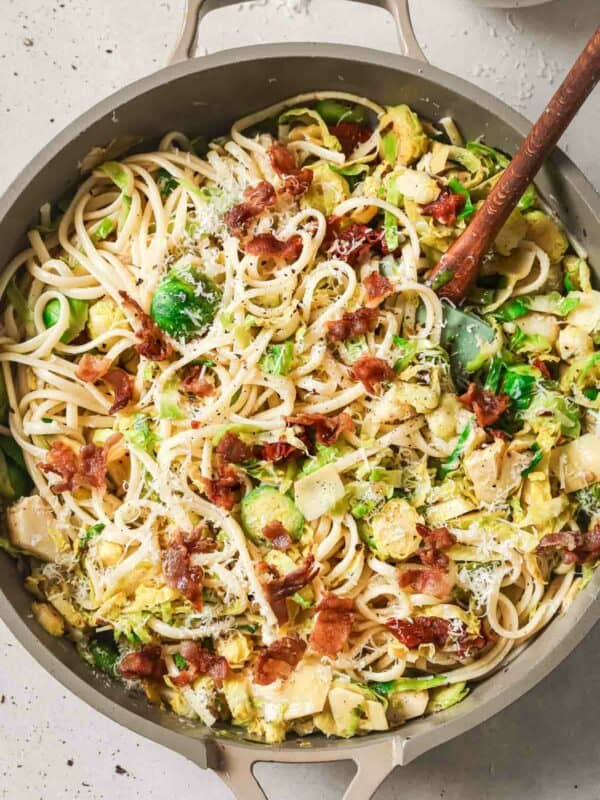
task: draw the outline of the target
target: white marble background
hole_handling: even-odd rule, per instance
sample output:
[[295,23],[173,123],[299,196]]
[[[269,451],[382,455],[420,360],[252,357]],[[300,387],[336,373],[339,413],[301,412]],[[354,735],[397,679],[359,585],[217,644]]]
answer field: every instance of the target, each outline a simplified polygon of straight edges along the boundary
[[[164,65],[180,24],[183,1],[177,0],[0,0],[0,187],[4,188],[47,140],[97,100]],[[71,695],[35,663],[0,623],[0,797],[9,800],[192,800],[200,796],[214,800],[232,797],[215,776],[105,719]],[[597,629],[554,674],[515,705],[472,732],[395,772],[376,793],[377,800],[403,797],[412,800],[479,800],[486,795],[494,800],[600,800],[600,761],[598,757],[600,674],[597,664],[600,636]],[[480,8],[474,0],[412,0],[416,33],[431,62],[492,92],[533,120],[600,19],[600,0],[559,0],[537,7],[509,11]],[[255,0],[242,7],[215,11],[204,20],[199,39],[202,52],[268,41],[334,41],[398,52],[392,21],[384,11],[343,0]],[[340,798],[353,770],[349,764],[329,766],[265,766],[257,768],[270,800],[330,800]],[[600,95],[597,89],[566,135],[562,145],[595,186],[600,189]]]

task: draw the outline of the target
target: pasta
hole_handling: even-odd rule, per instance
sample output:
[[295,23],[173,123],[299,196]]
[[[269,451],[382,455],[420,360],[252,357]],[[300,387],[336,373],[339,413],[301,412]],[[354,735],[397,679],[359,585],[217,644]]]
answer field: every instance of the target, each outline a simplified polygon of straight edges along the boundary
[[564,610],[588,579],[600,553],[599,362],[600,298],[590,285],[588,266],[530,186],[498,237],[463,308],[442,303],[427,277],[497,180],[509,159],[483,142],[452,139],[404,105],[388,107],[338,91],[301,95],[245,118],[201,151],[182,132],[167,133],[155,149],[97,165],[62,209],[45,205],[24,249],[1,274],[0,493],[5,501],[8,536],[0,544],[25,563],[34,616],[49,633],[69,636],[90,666],[144,688],[149,700],[210,727],[231,721],[252,738],[268,742],[316,731],[346,737],[397,726],[408,719],[448,708]]

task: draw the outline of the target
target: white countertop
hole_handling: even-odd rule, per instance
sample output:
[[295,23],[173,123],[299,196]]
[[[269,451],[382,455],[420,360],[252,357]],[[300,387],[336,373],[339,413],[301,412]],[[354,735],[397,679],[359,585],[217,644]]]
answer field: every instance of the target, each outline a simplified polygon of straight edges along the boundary
[[[5,144],[0,150],[0,185],[4,187],[48,139],[97,100],[164,65],[180,23],[182,0],[87,0],[3,0],[0,21],[0,127]],[[70,694],[36,664],[0,623],[0,797],[9,800],[50,800],[84,798],[92,800],[189,800],[200,796],[223,800],[232,796],[212,773],[201,771],[185,759],[139,737],[104,718]],[[408,797],[412,800],[479,800],[484,796],[506,800],[526,797],[535,800],[597,800],[600,796],[600,761],[598,757],[600,674],[597,665],[600,630],[596,630],[558,670],[520,701],[475,730],[393,773],[376,794],[377,800]],[[506,11],[481,8],[468,0],[412,0],[416,35],[431,62],[488,90],[534,120],[600,19],[600,0],[557,0],[544,6]],[[243,7],[219,10],[206,17],[200,33],[201,45],[211,52],[233,46],[271,41],[338,41],[398,52],[392,21],[384,11],[344,0],[256,0]],[[332,800],[340,797],[353,772],[348,764],[325,766],[264,766],[257,769],[271,800]],[[600,106],[597,89],[564,138],[563,147],[596,187],[600,188],[599,136]]]

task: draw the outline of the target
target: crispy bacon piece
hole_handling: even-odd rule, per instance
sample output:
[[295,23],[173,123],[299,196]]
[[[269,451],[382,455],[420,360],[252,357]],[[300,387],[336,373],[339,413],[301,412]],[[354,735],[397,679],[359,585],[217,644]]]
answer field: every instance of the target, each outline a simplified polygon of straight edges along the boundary
[[166,666],[162,658],[160,646],[146,645],[139,650],[128,653],[119,661],[119,670],[121,674],[125,679],[132,680],[142,679],[159,680],[166,672]]
[[425,543],[424,547],[419,550],[419,557],[422,563],[427,566],[445,568],[448,564],[448,557],[441,551],[449,549],[457,542],[456,536],[449,531],[447,527],[431,528],[423,524],[417,523],[416,528],[418,533],[423,539]]
[[218,685],[229,676],[229,665],[226,659],[204,649],[196,641],[183,641],[179,649],[179,653],[187,662],[188,666],[175,676],[171,676],[171,681],[178,686],[185,686],[191,684],[199,675],[209,675]]
[[264,257],[280,258],[288,261],[292,261],[297,259],[302,249],[302,238],[297,233],[285,241],[278,239],[271,233],[263,233],[255,236],[245,244],[245,249],[248,254]]
[[362,335],[375,329],[379,315],[379,311],[375,308],[362,307],[353,312],[345,312],[341,319],[327,322],[327,337],[332,341],[344,341],[352,337]]
[[454,225],[457,219],[457,215],[461,212],[465,205],[466,199],[464,195],[453,193],[448,187],[444,187],[436,200],[426,205],[421,206],[421,212],[425,215],[431,216],[437,221],[445,225]]
[[203,371],[204,367],[201,365],[192,365],[187,370],[182,382],[184,390],[199,397],[206,397],[212,395],[215,390],[215,386],[203,376]]
[[309,554],[301,565],[293,571],[283,576],[274,578],[263,584],[269,602],[280,624],[287,620],[288,614],[285,599],[299,591],[314,579],[319,571],[319,567],[315,563],[314,555]]
[[351,223],[342,229],[340,217],[330,216],[327,220],[327,230],[323,241],[322,248],[330,258],[340,259],[354,266],[363,264],[369,257],[372,249],[377,248],[382,252],[383,232],[375,230],[363,224]]
[[343,412],[331,417],[320,414],[303,413],[284,418],[287,425],[298,425],[314,432],[317,442],[327,445],[334,444],[344,432],[353,432],[355,427],[354,422],[348,413]]
[[549,380],[553,379],[551,373],[547,364],[539,358],[534,358],[531,364],[538,369],[539,369],[545,379]]
[[368,140],[372,134],[372,130],[367,126],[363,124],[355,122],[342,121],[335,125],[329,127],[330,133],[338,139],[341,145],[342,150],[347,157],[351,155],[358,145]]
[[401,588],[411,588],[415,593],[431,595],[443,601],[447,601],[451,598],[453,587],[455,582],[454,578],[443,568],[438,567],[426,568],[419,566],[414,567],[416,568],[404,570],[399,574],[399,584]]
[[298,197],[307,191],[311,184],[313,179],[313,170],[306,168],[297,168],[295,154],[282,144],[277,143],[270,147],[268,151],[271,163],[275,172],[283,179],[283,184],[281,190],[281,194],[288,194],[294,197]]
[[172,355],[173,349],[169,343],[165,338],[163,332],[160,328],[149,315],[145,313],[137,301],[126,292],[121,289],[119,293],[125,305],[129,306],[136,315],[140,324],[140,328],[136,331],[136,335],[140,341],[136,346],[138,353],[152,361],[161,361],[168,360]]
[[201,523],[193,528],[191,531],[182,531],[183,542],[189,553],[207,553],[214,552],[218,547],[217,542],[211,537],[210,530],[207,524]]
[[372,308],[377,306],[393,293],[393,288],[392,284],[386,276],[382,275],[378,272],[374,271],[364,278],[363,283],[366,291],[367,299],[367,307]]
[[276,195],[274,187],[268,181],[261,181],[254,186],[246,188],[243,195],[244,200],[230,209],[224,216],[224,220],[231,234],[240,238],[246,236],[248,224],[266,209],[273,206],[276,201]]
[[366,354],[358,359],[353,365],[350,371],[350,377],[361,382],[369,394],[375,394],[377,385],[383,382],[394,380],[395,373],[392,367],[386,360]]
[[38,464],[39,469],[46,473],[58,474],[61,479],[50,487],[53,494],[58,494],[68,491],[74,492],[81,487],[93,488],[104,490],[106,486],[106,472],[108,451],[121,438],[121,434],[113,434],[102,447],[92,444],[83,445],[78,454],[61,441],[53,441],[44,463]]
[[218,464],[217,471],[217,477],[213,479],[204,479],[203,481],[207,498],[216,505],[229,511],[231,510],[239,498],[239,492],[243,484],[241,477],[236,471],[227,464]]
[[467,408],[475,413],[478,425],[484,427],[495,424],[508,407],[510,402],[509,396],[505,394],[495,394],[485,389],[481,389],[476,383],[471,382],[466,393],[457,398]]
[[134,378],[124,370],[118,367],[111,367],[111,360],[84,353],[76,369],[76,377],[85,382],[93,383],[102,379],[112,387],[114,392],[114,401],[109,410],[108,414],[113,414],[127,405],[133,395]]
[[410,619],[391,619],[386,622],[386,626],[400,642],[410,649],[414,649],[423,644],[433,644],[436,648],[449,650],[463,656],[469,656],[476,650],[483,648],[487,642],[486,638],[481,635],[477,636],[469,634],[465,625],[459,620],[447,620],[442,618],[417,616]]
[[354,620],[354,601],[350,598],[343,598],[330,593],[324,597],[317,607],[318,614],[309,641],[311,648],[316,652],[334,659],[345,645],[349,637]]
[[291,536],[281,522],[277,521],[273,521],[264,526],[262,532],[265,537],[270,541],[273,548],[282,551],[288,550],[292,543]]
[[545,535],[538,544],[537,552],[542,553],[550,549],[555,549],[561,552],[563,562],[569,564],[581,564],[595,560],[600,556],[600,523],[589,531],[585,532],[571,531],[564,531]]
[[304,455],[303,451],[295,446],[284,440],[278,440],[280,441],[263,444],[260,451],[260,459],[274,463],[277,463],[291,457],[295,458]]
[[292,637],[284,637],[276,641],[260,652],[254,666],[254,681],[260,685],[268,685],[279,679],[286,680],[291,674],[302,658],[306,649],[306,643],[296,635]]
[[186,544],[183,533],[179,531],[168,544],[162,558],[163,571],[167,585],[176,589],[191,602],[194,607],[199,610],[202,608],[202,592],[203,572],[202,568],[191,564],[190,559],[192,550],[189,544]]
[[111,368],[111,359],[100,357],[87,353],[82,356],[76,368],[75,374],[77,378],[85,382],[94,383],[105,375]]
[[240,464],[251,459],[255,453],[255,447],[246,443],[235,433],[230,431],[225,433],[219,442],[216,448],[216,452],[222,461],[226,463]]

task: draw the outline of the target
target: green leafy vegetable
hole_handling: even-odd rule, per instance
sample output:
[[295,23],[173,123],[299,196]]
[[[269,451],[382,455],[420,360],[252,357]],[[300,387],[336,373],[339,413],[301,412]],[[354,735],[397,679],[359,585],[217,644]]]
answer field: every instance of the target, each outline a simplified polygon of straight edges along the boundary
[[545,337],[539,334],[527,334],[517,325],[514,333],[511,337],[508,347],[513,353],[536,353],[549,352],[552,348],[550,341]]
[[313,606],[313,602],[304,598],[298,591],[291,596],[291,598],[294,602],[300,606],[305,609],[309,608]]
[[465,146],[467,149],[481,158],[491,160],[494,164],[503,169],[507,167],[511,160],[505,155],[499,151],[487,145],[480,141],[468,141]]
[[399,356],[394,362],[393,367],[396,372],[401,372],[411,364],[417,354],[418,346],[417,342],[414,340],[408,340],[394,334],[393,339],[394,346],[399,349]]
[[450,455],[441,465],[439,471],[439,475],[442,480],[449,474],[458,468],[467,443],[473,429],[473,424],[470,420],[462,430],[459,436],[456,444]]
[[527,211],[535,205],[537,201],[537,192],[534,184],[530,184],[529,186],[521,197],[518,203],[518,208],[522,211]]
[[[68,344],[82,332],[86,325],[88,314],[88,302],[83,300],[67,297],[70,312],[69,325],[61,337],[61,342]],[[43,312],[43,321],[47,328],[53,327],[59,321],[61,310],[61,305],[59,299],[53,298],[46,305]]]
[[304,461],[301,471],[301,475],[308,475],[316,471],[322,467],[337,460],[343,454],[337,445],[327,445],[317,444],[316,447],[315,455],[308,458]]
[[328,165],[330,170],[339,175],[343,176],[348,182],[353,189],[359,181],[360,183],[361,176],[369,173],[369,168],[367,164],[356,163],[346,166],[339,166],[330,163]]
[[194,267],[173,269],[162,278],[153,295],[151,305],[151,315],[160,328],[175,338],[189,339],[200,334],[211,324],[221,300],[222,293],[212,280]]
[[413,691],[420,691],[446,685],[449,681],[446,675],[432,675],[431,676],[413,677],[406,677],[384,682],[373,682],[369,683],[369,687],[378,694],[386,696],[396,692]]
[[92,232],[91,237],[93,241],[97,242],[105,240],[112,232],[115,227],[115,222],[111,217],[106,217],[101,220]]
[[79,540],[80,549],[83,550],[87,548],[92,540],[92,539],[101,534],[105,527],[104,523],[97,523],[91,526],[90,526],[80,535]]
[[325,122],[317,110],[308,108],[296,108],[287,110],[280,115],[278,119],[279,124],[289,123],[296,121],[305,124],[312,124],[316,123],[319,127],[323,144],[325,147],[335,151],[341,151],[341,146],[339,141],[335,136],[331,134]]
[[494,357],[490,363],[484,386],[485,389],[494,393],[497,394],[499,388],[501,376],[504,368],[504,363],[500,357]]
[[181,419],[185,419],[186,415],[180,406],[181,397],[179,391],[179,382],[174,379],[166,382],[160,395],[159,402],[159,415],[161,419],[169,419],[174,420]]
[[173,657],[173,661],[179,670],[185,670],[189,667],[187,660],[179,653],[175,653]]
[[28,323],[31,322],[33,317],[32,312],[28,305],[27,300],[21,291],[15,279],[13,277],[6,287],[6,295],[9,302],[14,309],[18,320],[24,323]]
[[523,410],[528,408],[531,402],[533,394],[541,377],[541,372],[537,369],[528,365],[520,364],[507,366],[502,382],[501,392],[510,396],[512,406],[518,410]]
[[103,173],[113,181],[121,191],[125,195],[131,196],[133,188],[133,174],[116,161],[108,161],[98,167],[98,171]]
[[500,321],[505,322],[513,321],[525,315],[529,312],[529,298],[525,297],[517,297],[510,300],[491,313],[491,316]]
[[362,106],[356,105],[352,105],[332,99],[326,99],[315,102],[315,108],[324,121],[329,125],[334,125],[343,122],[365,123],[367,119],[366,109]]
[[495,332],[493,328],[479,317],[444,303],[443,305],[444,323],[442,330],[441,343],[450,355],[450,366],[453,379],[458,388],[466,388],[469,382],[469,374],[470,368],[480,355],[482,348],[493,341],[495,337]]
[[462,211],[457,215],[457,219],[466,219],[474,213],[475,209],[471,199],[470,192],[455,178],[451,178],[448,183],[449,188],[455,193],[465,197],[465,205]]
[[542,460],[543,456],[543,452],[540,448],[536,442],[532,446],[533,456],[531,461],[528,466],[521,471],[521,476],[526,477],[534,470],[538,463]]
[[294,344],[290,339],[280,344],[269,344],[259,363],[262,370],[267,373],[275,375],[287,375],[291,368],[294,356]]
[[104,672],[111,675],[116,675],[119,656],[118,650],[113,644],[96,640],[92,640],[89,646],[89,650],[93,660],[94,665],[99,669]]
[[[396,216],[388,211],[384,211],[384,232],[387,249],[393,253],[399,246],[398,227],[398,221]],[[387,188],[386,201],[391,204],[397,207],[402,201],[402,195],[397,186],[395,181],[392,179],[388,181]]]
[[381,144],[383,159],[392,165],[396,163],[398,150],[398,136],[392,131],[390,131],[381,138]]
[[151,454],[158,439],[150,424],[150,419],[146,414],[138,412],[134,414],[132,426],[125,433],[126,440],[138,448]]
[[176,189],[180,182],[167,170],[162,168],[157,171],[157,184],[162,198],[166,198]]

